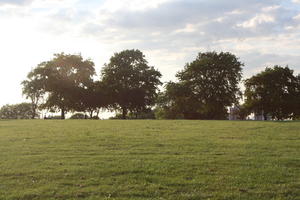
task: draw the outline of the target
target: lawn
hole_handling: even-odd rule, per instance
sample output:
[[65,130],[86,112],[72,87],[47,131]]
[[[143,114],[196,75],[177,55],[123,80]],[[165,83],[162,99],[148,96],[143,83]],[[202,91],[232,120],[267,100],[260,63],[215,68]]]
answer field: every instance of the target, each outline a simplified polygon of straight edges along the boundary
[[83,120],[38,120],[32,121],[21,120],[17,121],[0,121],[0,200],[69,199],[162,199],[178,200],[221,199],[249,199],[253,200],[274,199],[295,200],[300,198],[300,122],[266,122],[244,121],[160,121],[156,120],[132,121],[105,120],[101,121]]

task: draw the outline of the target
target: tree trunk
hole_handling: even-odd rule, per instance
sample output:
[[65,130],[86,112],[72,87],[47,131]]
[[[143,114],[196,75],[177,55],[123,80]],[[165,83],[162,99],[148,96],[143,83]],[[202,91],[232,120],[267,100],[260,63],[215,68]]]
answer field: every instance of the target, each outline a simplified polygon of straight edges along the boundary
[[90,119],[94,118],[93,117],[93,110],[91,110],[90,113]]
[[34,110],[32,114],[32,119],[35,119],[36,114]]
[[33,107],[32,114],[32,119],[35,119],[36,113],[35,107],[34,109]]
[[36,107],[34,103],[32,103],[32,119],[35,119],[36,113]]
[[61,110],[61,119],[65,119],[65,111],[63,107]]
[[122,110],[122,119],[126,119],[127,111],[127,109],[123,107]]

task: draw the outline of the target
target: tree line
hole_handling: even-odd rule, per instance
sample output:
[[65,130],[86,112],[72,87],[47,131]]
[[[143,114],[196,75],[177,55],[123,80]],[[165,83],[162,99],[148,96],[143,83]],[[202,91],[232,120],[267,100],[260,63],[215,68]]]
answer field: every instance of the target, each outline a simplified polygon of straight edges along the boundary
[[[185,65],[183,69],[176,74],[177,81],[171,81],[164,84],[160,81],[161,73],[147,62],[143,53],[139,50],[125,50],[114,54],[101,70],[100,76],[96,78],[95,65],[90,59],[84,60],[81,55],[55,54],[52,60],[43,62],[27,74],[27,79],[22,82],[24,96],[32,102],[27,104],[28,111],[25,118],[37,118],[39,110],[47,110],[51,112],[61,112],[60,118],[64,119],[67,112],[88,113],[90,119],[98,116],[101,110],[116,111],[117,115],[114,117],[123,119],[130,118],[187,119],[228,119],[228,108],[234,106],[238,108],[236,114],[239,119],[244,119],[252,113],[268,116],[275,120],[296,119],[300,117],[300,74],[294,75],[292,68],[279,66],[268,67],[263,71],[245,80],[242,80],[242,71],[244,64],[234,54],[227,52],[213,52],[199,53],[195,60]],[[0,110],[0,118],[17,118],[9,116],[7,110],[10,105],[5,105]],[[241,84],[245,85],[245,91],[241,92]],[[18,111],[18,105],[11,105],[14,109]],[[160,85],[164,88],[161,92]],[[76,117],[81,116],[77,113]]]

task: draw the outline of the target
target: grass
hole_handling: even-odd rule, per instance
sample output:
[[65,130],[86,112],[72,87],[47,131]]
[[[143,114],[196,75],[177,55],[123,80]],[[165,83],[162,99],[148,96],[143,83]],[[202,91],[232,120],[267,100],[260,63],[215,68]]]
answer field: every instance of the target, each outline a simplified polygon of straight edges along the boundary
[[228,121],[114,121],[67,120],[63,121],[49,120],[21,121],[0,121],[0,200],[69,199],[115,199],[119,200],[132,199],[162,199],[182,200],[215,199],[247,199],[255,200],[259,199],[290,200],[300,199],[300,122],[280,122]]

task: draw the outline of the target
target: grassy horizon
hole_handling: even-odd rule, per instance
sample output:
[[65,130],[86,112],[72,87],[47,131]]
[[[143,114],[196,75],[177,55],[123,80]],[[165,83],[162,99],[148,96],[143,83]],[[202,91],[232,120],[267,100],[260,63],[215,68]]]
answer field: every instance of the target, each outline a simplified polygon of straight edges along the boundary
[[31,199],[115,199],[119,200],[132,199],[232,199],[285,199],[296,200],[300,198],[300,122],[228,121],[146,120],[0,120],[0,200]]

